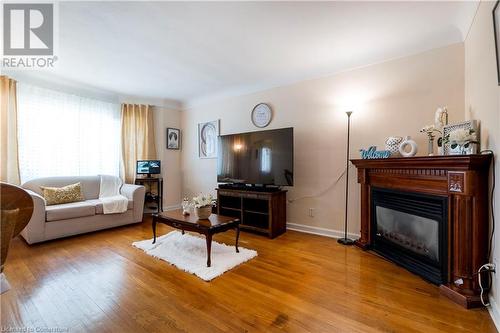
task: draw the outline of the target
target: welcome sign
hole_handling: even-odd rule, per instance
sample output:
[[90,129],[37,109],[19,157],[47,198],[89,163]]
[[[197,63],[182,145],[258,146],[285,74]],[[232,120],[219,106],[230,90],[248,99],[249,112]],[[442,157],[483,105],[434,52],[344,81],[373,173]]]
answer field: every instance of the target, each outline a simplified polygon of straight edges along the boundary
[[391,152],[387,150],[379,151],[378,152],[376,146],[372,146],[367,149],[368,150],[362,149],[360,149],[361,157],[363,159],[382,159],[389,158],[391,154]]

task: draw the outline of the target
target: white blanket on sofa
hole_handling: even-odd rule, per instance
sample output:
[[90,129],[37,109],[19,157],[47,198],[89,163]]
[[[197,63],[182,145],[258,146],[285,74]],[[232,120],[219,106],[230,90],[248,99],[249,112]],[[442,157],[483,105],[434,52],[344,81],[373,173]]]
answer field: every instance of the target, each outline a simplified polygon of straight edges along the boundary
[[120,194],[120,190],[122,185],[122,181],[119,177],[108,175],[100,175],[100,188],[99,199],[103,205],[103,213],[106,214],[122,213],[127,211],[128,203],[128,199],[124,196]]

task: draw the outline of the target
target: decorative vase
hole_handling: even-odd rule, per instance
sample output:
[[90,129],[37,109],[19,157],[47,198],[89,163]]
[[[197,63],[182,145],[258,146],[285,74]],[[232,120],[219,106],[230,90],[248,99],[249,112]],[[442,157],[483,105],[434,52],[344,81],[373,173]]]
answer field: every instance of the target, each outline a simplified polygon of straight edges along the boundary
[[398,157],[400,156],[399,147],[403,139],[402,137],[389,137],[386,139],[385,146],[385,150],[389,151],[391,153],[391,157]]
[[201,207],[196,207],[195,211],[198,218],[199,219],[207,219],[209,218],[211,214],[212,208],[211,206],[205,206]]
[[[412,140],[410,136],[406,136],[403,142],[400,144],[399,149],[400,154],[404,157],[412,157],[416,155],[418,146],[416,142]],[[410,146],[410,150],[406,151],[406,146]]]
[[434,156],[434,148],[433,150],[434,137],[431,133],[428,137],[428,156]]

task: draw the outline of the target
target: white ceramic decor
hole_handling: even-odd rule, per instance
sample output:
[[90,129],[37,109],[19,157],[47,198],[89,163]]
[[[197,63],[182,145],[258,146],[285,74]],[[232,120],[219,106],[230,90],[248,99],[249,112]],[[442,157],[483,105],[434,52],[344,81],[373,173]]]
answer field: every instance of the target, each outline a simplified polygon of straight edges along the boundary
[[389,151],[391,153],[391,157],[399,157],[400,155],[399,149],[400,145],[403,140],[403,138],[394,136],[395,137],[389,137],[386,139],[385,146],[385,150]]
[[412,140],[410,136],[406,136],[402,143],[400,144],[399,149],[400,154],[404,157],[412,157],[416,155],[418,146],[416,142]]

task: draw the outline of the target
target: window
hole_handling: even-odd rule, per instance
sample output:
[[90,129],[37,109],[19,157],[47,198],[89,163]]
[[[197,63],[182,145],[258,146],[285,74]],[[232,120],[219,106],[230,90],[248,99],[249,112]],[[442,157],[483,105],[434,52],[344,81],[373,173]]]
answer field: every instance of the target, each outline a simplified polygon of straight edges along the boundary
[[118,175],[120,159],[120,110],[119,105],[19,83],[18,88],[18,124],[20,173],[22,182],[35,178],[51,176],[74,176],[103,174]]

